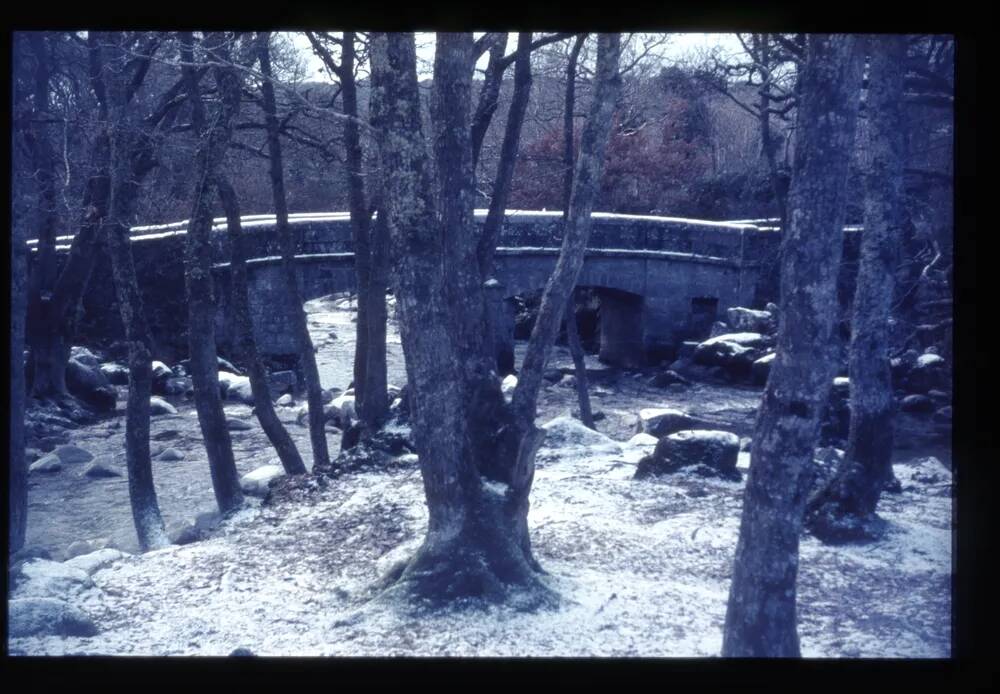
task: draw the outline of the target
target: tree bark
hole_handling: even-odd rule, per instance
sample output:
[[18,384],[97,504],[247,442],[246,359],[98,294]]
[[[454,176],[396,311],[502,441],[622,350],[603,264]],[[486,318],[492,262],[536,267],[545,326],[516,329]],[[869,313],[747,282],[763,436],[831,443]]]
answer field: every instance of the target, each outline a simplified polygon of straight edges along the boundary
[[276,414],[272,403],[268,375],[258,353],[250,309],[246,262],[239,206],[235,192],[227,180],[217,178],[218,193],[226,215],[231,258],[230,269],[232,302],[240,356],[246,364],[254,401],[254,410],[261,427],[274,447],[286,473],[290,475],[307,473],[307,469],[291,437]]
[[287,292],[292,309],[292,316],[302,369],[307,386],[308,418],[313,457],[313,468],[329,466],[330,460],[325,430],[325,420],[323,408],[322,388],[298,280],[295,257],[300,244],[288,222],[287,200],[285,192],[280,137],[272,79],[269,45],[269,32],[263,32],[258,43],[258,53],[262,76],[262,92],[270,160],[270,174],[276,217],[276,225],[281,245],[282,264]]
[[809,503],[806,524],[815,536],[829,542],[878,538],[882,525],[874,514],[882,490],[892,478],[893,416],[894,404],[890,365],[888,317],[892,310],[894,279],[904,214],[903,172],[905,156],[905,134],[902,110],[907,41],[904,35],[870,36],[870,61],[865,150],[869,158],[865,179],[866,194],[865,216],[854,302],[849,362],[851,415],[847,451],[834,479]]
[[150,414],[152,341],[137,280],[131,248],[129,221],[134,214],[142,181],[154,166],[154,155],[148,133],[141,132],[129,116],[122,46],[123,35],[114,33],[101,37],[95,50],[100,52],[99,63],[110,68],[101,72],[106,75],[95,87],[95,92],[107,99],[109,118],[104,123],[111,146],[110,160],[111,188],[110,211],[102,229],[111,261],[112,272],[129,355],[129,389],[126,410],[125,444],[130,503],[139,546],[143,552],[169,545],[154,485],[150,451]]
[[[564,165],[563,205],[564,213],[564,224],[568,216],[572,192],[574,155],[574,122],[576,67],[579,55],[586,38],[586,34],[579,34],[576,39],[570,53],[567,65],[566,76],[567,80],[565,98],[563,135],[564,139],[563,159]],[[568,346],[575,366],[576,384],[581,422],[589,428],[595,429],[588,391],[584,351],[580,341],[573,293],[571,293],[565,315],[565,321]]]
[[[14,179],[12,187],[10,306],[11,315],[9,364],[10,384],[10,396],[8,408],[9,437],[8,460],[8,497],[10,506],[9,545],[9,555],[23,548],[26,536],[28,500],[27,487],[28,467],[25,455],[25,432],[24,419],[26,399],[26,383],[24,358],[26,311],[28,290],[26,232],[26,224],[31,215],[30,202],[26,193],[24,183]],[[11,151],[13,171],[19,170],[18,162],[20,149],[16,144],[16,139],[21,133],[12,128]],[[13,60],[19,59],[15,50]]]
[[[224,155],[231,132],[231,120],[238,109],[238,102],[234,104],[225,98],[220,105],[220,112],[210,126],[206,126],[204,109],[193,65],[193,39],[190,32],[180,32],[183,69],[186,79],[194,129],[200,136],[195,162],[195,184],[193,204],[185,246],[185,280],[188,302],[188,321],[191,375],[193,381],[195,404],[207,454],[217,503],[223,514],[242,505],[243,498],[232,450],[231,440],[219,393],[217,354],[215,340],[215,302],[213,297],[211,236],[213,219],[210,201],[218,166]],[[225,81],[225,76],[216,71],[217,85]]]
[[493,258],[503,223],[503,219],[511,190],[512,179],[516,165],[521,131],[530,94],[532,80],[530,58],[532,32],[523,32],[518,34],[518,42],[516,52],[514,86],[511,105],[509,111],[491,201],[478,245],[478,265],[482,277],[487,278],[493,275]]
[[783,240],[781,285],[782,315],[777,352],[757,418],[725,624],[722,655],[729,657],[798,657],[800,652],[796,626],[796,586],[799,540],[805,501],[800,472],[811,459],[818,434],[819,418],[835,372],[835,346],[831,338],[837,307],[836,282],[842,250],[847,170],[853,143],[861,77],[860,39],[852,35],[811,35],[801,77],[793,181],[789,199],[790,225]]
[[388,413],[386,346],[386,273],[388,249],[384,237],[386,232],[384,219],[373,227],[365,194],[362,147],[358,122],[357,88],[354,74],[355,64],[355,32],[344,32],[342,58],[339,74],[345,115],[350,117],[345,123],[345,142],[347,157],[350,208],[355,251],[355,264],[358,292],[357,338],[355,350],[354,379],[358,414],[365,434],[375,432],[384,421]]
[[[66,396],[65,375],[75,323],[75,314],[100,248],[99,230],[108,212],[110,189],[109,173],[110,143],[105,132],[96,136],[92,154],[91,174],[86,185],[82,207],[82,220],[80,228],[73,240],[65,263],[50,293],[41,290],[39,303],[32,315],[27,327],[33,367],[32,391],[35,397],[45,398],[50,397],[61,398]],[[91,32],[87,39],[91,80],[99,97],[99,119],[107,118],[107,109],[103,95],[102,65],[99,50],[98,32]]]
[[508,32],[497,32],[493,37],[489,50],[489,59],[471,127],[473,170],[477,167],[485,135],[498,105],[501,86],[506,68],[503,60],[508,38]]
[[[32,154],[32,167],[38,191],[38,206],[34,213],[37,217],[36,231],[38,242],[31,275],[28,280],[28,307],[29,323],[41,329],[33,331],[33,349],[43,355],[57,345],[44,345],[57,339],[56,326],[47,323],[46,310],[56,278],[56,235],[58,220],[55,195],[55,156],[49,137],[46,121],[49,117],[51,66],[44,32],[28,32],[26,36],[34,58],[32,120],[30,129],[25,133]],[[34,381],[39,396],[62,395],[65,391],[63,373],[57,373],[59,359],[47,359],[43,357],[33,363],[49,367],[40,369]]]
[[[474,54],[471,34],[438,35],[432,108],[438,190],[435,196],[430,163],[422,135],[413,34],[377,34],[373,36],[373,113],[393,251],[394,277],[408,377],[413,390],[413,423],[429,512],[428,535],[415,556],[390,575],[395,589],[437,605],[464,598],[493,600],[516,599],[525,608],[552,604],[555,595],[539,579],[540,568],[532,556],[526,523],[535,454],[544,434],[532,425],[543,357],[556,337],[552,330],[534,336],[528,353],[540,353],[539,365],[527,367],[527,390],[521,389],[522,411],[531,413],[516,426],[517,389],[514,409],[504,404],[493,363],[492,344],[484,337],[486,303],[472,228],[470,85]],[[559,317],[579,271],[617,85],[618,37],[602,38],[594,109],[584,136],[585,146],[571,220],[571,244],[564,245],[555,278],[543,300],[543,311],[558,330]],[[567,261],[568,248],[578,255]]]

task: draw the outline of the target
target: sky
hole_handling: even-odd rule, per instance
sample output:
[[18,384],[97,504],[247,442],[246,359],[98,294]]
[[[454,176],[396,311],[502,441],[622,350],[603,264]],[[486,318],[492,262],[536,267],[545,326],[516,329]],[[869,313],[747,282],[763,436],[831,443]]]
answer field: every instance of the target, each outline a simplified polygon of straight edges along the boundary
[[[740,46],[732,33],[675,33],[670,44],[662,49],[661,56],[664,60],[680,60],[701,50],[719,46],[728,51],[739,50]],[[305,63],[307,81],[332,81],[321,71],[322,63],[313,53],[308,39],[302,33],[288,33],[289,37],[298,49]],[[418,58],[423,60],[429,66],[433,61],[433,34],[428,32],[417,32]],[[517,42],[513,33],[508,43],[508,51],[512,51]],[[477,67],[484,68],[489,57],[484,55]],[[420,73],[420,78],[430,77],[432,75]]]

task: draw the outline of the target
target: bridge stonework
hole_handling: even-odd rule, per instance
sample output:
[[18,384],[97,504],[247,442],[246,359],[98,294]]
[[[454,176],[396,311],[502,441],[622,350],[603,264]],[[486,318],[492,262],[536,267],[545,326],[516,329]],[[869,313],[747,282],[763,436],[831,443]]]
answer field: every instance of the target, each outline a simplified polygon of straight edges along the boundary
[[[778,252],[778,233],[751,223],[710,222],[670,218],[594,213],[590,244],[577,286],[594,288],[601,299],[601,352],[608,361],[630,364],[644,363],[647,354],[669,349],[704,329],[705,311],[720,317],[730,306],[753,304],[765,255]],[[157,347],[157,358],[180,359],[187,352],[186,315],[182,258],[186,221],[175,224],[132,228],[133,253],[144,301]],[[251,309],[260,352],[278,358],[295,353],[273,216],[246,216],[243,221],[247,250]],[[561,212],[511,212],[507,214],[496,257],[495,272],[505,298],[543,289],[557,259],[561,240]],[[349,215],[345,213],[294,214],[290,221],[301,242],[297,264],[303,299],[307,300],[355,288]],[[96,267],[86,295],[80,329],[94,345],[120,339],[122,333],[108,262],[103,257]],[[213,240],[214,247],[217,342],[222,353],[229,354],[233,343],[229,294],[228,244],[222,219],[217,220]],[[512,330],[510,315],[498,317],[497,325]],[[476,211],[477,223],[482,224],[486,211]]]

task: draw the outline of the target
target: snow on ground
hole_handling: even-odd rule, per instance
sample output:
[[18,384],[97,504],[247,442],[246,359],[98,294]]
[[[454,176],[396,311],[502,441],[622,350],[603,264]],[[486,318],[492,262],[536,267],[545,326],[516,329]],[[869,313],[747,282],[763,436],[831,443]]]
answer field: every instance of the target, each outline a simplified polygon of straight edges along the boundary
[[[370,601],[373,585],[395,561],[404,558],[418,546],[427,521],[420,475],[411,457],[389,470],[346,475],[313,492],[265,506],[254,500],[205,541],[127,557],[97,570],[72,602],[93,617],[101,632],[94,637],[28,637],[10,641],[12,654],[226,655],[241,646],[261,655],[403,656],[638,656],[703,657],[718,656],[744,484],[684,474],[633,482],[634,463],[652,447],[645,437],[621,443],[590,431],[585,445],[572,445],[573,429],[563,420],[550,427],[566,445],[540,450],[529,519],[534,550],[563,604],[554,610],[526,614],[504,607],[417,617],[393,603]],[[881,510],[890,527],[886,540],[866,546],[826,547],[809,537],[803,539],[799,587],[800,635],[804,655],[814,657],[946,657],[950,654],[951,490],[947,469],[929,458],[895,466],[905,491],[886,497]]]

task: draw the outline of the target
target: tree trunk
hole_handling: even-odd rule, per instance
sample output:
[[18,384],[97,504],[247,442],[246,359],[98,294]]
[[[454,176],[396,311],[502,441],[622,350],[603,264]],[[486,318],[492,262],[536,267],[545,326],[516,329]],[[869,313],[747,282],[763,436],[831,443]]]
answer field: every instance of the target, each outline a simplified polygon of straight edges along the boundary
[[799,657],[795,599],[799,543],[805,499],[800,474],[813,455],[820,417],[835,371],[835,346],[831,338],[837,307],[836,282],[842,249],[846,180],[859,100],[861,38],[848,35],[810,35],[806,60],[801,77],[793,181],[790,193],[790,226],[782,243],[782,316],[776,357],[758,412],[726,618],[722,654],[729,657]]
[[387,216],[383,209],[373,225],[369,225],[371,236],[370,251],[371,257],[367,306],[367,356],[365,360],[364,385],[365,397],[358,412],[363,428],[367,432],[377,431],[387,418],[389,409],[386,343],[388,314],[385,294],[389,284],[389,236]]
[[[25,456],[25,432],[24,419],[26,398],[25,367],[24,360],[26,309],[28,288],[27,265],[26,224],[31,215],[30,202],[22,192],[24,183],[14,180],[12,188],[11,251],[10,340],[9,366],[10,382],[10,396],[8,408],[9,438],[8,458],[9,504],[9,554],[14,553],[23,547],[26,535],[27,509],[27,486],[28,468]],[[11,156],[14,161],[13,172],[21,169],[17,164],[19,148],[14,143],[19,131],[13,129]]]
[[257,350],[250,308],[245,254],[239,207],[235,192],[228,182],[220,177],[217,181],[217,189],[226,215],[231,257],[230,269],[232,302],[240,356],[246,364],[254,401],[254,410],[261,427],[274,447],[287,475],[306,474],[307,469],[292,439],[276,414],[272,403],[268,375]]
[[[429,513],[428,535],[415,556],[392,574],[396,589],[437,604],[464,598],[502,600],[515,597],[525,609],[552,603],[554,595],[538,578],[539,567],[531,555],[526,522],[535,455],[543,434],[532,425],[543,357],[556,337],[552,330],[534,336],[528,354],[535,353],[539,365],[526,367],[528,388],[519,387],[526,424],[515,428],[514,411],[503,403],[493,365],[492,345],[484,338],[485,297],[476,257],[477,245],[471,241],[472,209],[469,98],[473,58],[471,35],[439,35],[435,60],[435,87],[432,99],[439,195],[434,195],[430,165],[421,132],[413,34],[377,34],[373,36],[373,108],[390,231],[393,243],[394,278],[409,382],[413,388],[413,420]],[[555,274],[543,300],[543,312],[556,327],[582,262],[588,224],[614,102],[618,49],[617,37],[602,39],[594,110],[586,131],[571,229]],[[568,260],[571,250],[579,256]]]
[[851,420],[846,454],[834,479],[809,504],[806,523],[814,535],[828,542],[878,538],[882,525],[874,514],[881,492],[892,478],[893,410],[894,404],[889,357],[889,331],[887,319],[892,309],[894,279],[903,219],[903,179],[905,136],[902,114],[906,37],[901,35],[870,36],[870,61],[865,150],[870,159],[865,175],[866,197],[864,225],[854,303],[849,363]]
[[88,181],[83,202],[83,219],[79,230],[73,240],[63,268],[50,294],[41,293],[39,305],[28,324],[28,337],[32,354],[33,372],[32,387],[34,398],[62,397],[66,395],[65,372],[70,350],[74,323],[74,315],[87,283],[99,250],[99,230],[108,210],[109,190],[108,164],[110,147],[106,134],[99,134],[96,139],[92,156],[94,173]]
[[139,545],[142,551],[163,547],[169,544],[159,507],[153,479],[150,451],[150,414],[152,343],[135,272],[127,221],[134,210],[140,180],[128,162],[134,156],[127,144],[129,138],[120,132],[115,136],[116,144],[122,143],[112,155],[113,189],[112,215],[105,227],[118,303],[129,351],[129,386],[126,414],[125,442],[130,502]]
[[295,257],[299,244],[288,221],[287,201],[285,192],[280,137],[272,79],[269,45],[269,32],[263,32],[258,42],[258,53],[263,79],[261,85],[270,159],[270,174],[275,210],[277,231],[280,239],[282,260],[286,289],[292,309],[292,316],[302,369],[307,386],[308,416],[311,443],[313,452],[313,466],[328,467],[330,460],[325,430],[322,388],[298,280]]
[[[564,149],[563,153],[564,173],[563,199],[564,221],[568,219],[569,207],[572,193],[574,154],[574,124],[576,68],[579,54],[586,39],[586,34],[579,34],[576,39],[570,53],[566,73],[567,82],[565,96],[564,121]],[[589,428],[595,429],[588,391],[584,352],[579,336],[574,300],[571,292],[565,316],[565,321],[568,345],[574,363],[581,422]]]
[[479,270],[483,278],[491,277],[493,273],[493,259],[502,226],[517,158],[521,131],[530,94],[532,80],[530,58],[531,32],[518,33],[518,42],[516,52],[514,86],[511,105],[508,115],[491,201],[478,246],[478,258]]
[[376,223],[374,234],[365,193],[362,149],[358,121],[357,89],[354,75],[355,63],[355,32],[344,32],[342,60],[339,72],[345,115],[349,116],[344,129],[349,189],[349,199],[354,245],[358,300],[354,370],[355,395],[358,414],[365,434],[373,432],[380,427],[388,412],[386,349],[386,332],[385,275],[387,246],[378,239],[379,230]]
[[62,351],[58,333],[59,325],[46,315],[56,277],[56,236],[58,220],[56,212],[55,185],[55,156],[44,121],[52,117],[49,112],[51,67],[44,32],[31,32],[26,34],[34,58],[33,83],[32,125],[25,133],[31,153],[32,167],[38,191],[36,235],[38,242],[31,275],[28,279],[28,323],[34,327],[30,342],[40,358],[32,361],[39,366],[37,377],[33,379],[33,386],[38,383],[36,392],[41,397],[64,395],[65,391],[64,377],[65,361],[59,370]]
[[[217,354],[215,340],[215,306],[212,277],[212,211],[210,203],[217,168],[228,144],[232,118],[239,106],[223,100],[220,113],[211,126],[206,127],[204,110],[194,68],[189,65],[183,68],[187,81],[193,124],[200,137],[195,160],[195,184],[193,206],[186,240],[185,257],[185,281],[188,303],[188,321],[191,375],[194,387],[194,400],[208,458],[217,504],[224,514],[242,505],[243,498],[232,450],[231,440],[219,393]],[[190,32],[181,32],[182,61],[193,64],[193,40]],[[216,82],[225,80],[217,73]]]
[[505,69],[502,64],[508,39],[508,32],[497,32],[494,36],[489,49],[489,59],[471,127],[473,170],[477,167],[485,135],[498,105],[501,86]]

